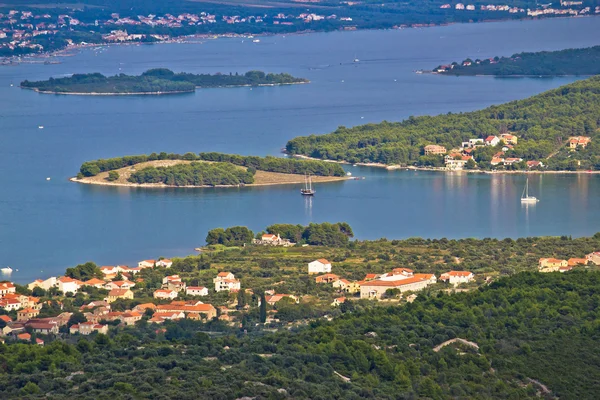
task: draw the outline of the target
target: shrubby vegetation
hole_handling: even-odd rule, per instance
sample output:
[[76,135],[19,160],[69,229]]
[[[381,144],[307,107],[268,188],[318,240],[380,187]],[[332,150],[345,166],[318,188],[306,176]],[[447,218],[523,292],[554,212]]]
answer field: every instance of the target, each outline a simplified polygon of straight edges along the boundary
[[218,244],[228,246],[242,246],[251,242],[253,238],[253,232],[246,227],[238,226],[234,227],[230,227],[226,229],[221,228],[217,228],[209,231],[205,241],[209,245],[216,245]]
[[[349,243],[349,239],[354,236],[352,229],[347,223],[326,223],[312,223],[307,226],[287,224],[277,224],[267,227],[267,232],[273,234],[279,235],[283,239],[288,239],[294,243],[301,244],[308,244],[317,246],[338,247],[346,247]],[[245,227],[236,226],[225,229],[221,228],[217,228],[209,231],[205,241],[209,245],[214,245],[219,244],[227,246],[240,246],[251,243],[255,233]],[[259,240],[264,232],[260,232],[255,235]]]
[[[574,75],[595,75],[600,74],[600,46],[588,47],[590,48],[569,49],[557,51],[528,52],[518,53],[508,57],[496,57],[492,59],[477,60],[467,59],[460,63],[452,63],[453,68],[444,74],[457,76],[464,75],[485,75],[508,76],[551,76]],[[436,71],[443,66],[438,66],[433,70]]]
[[[288,224],[275,224],[267,227],[266,231],[271,234],[280,235],[281,238],[290,240],[294,243],[333,247],[343,247],[348,245],[350,238],[354,237],[352,229],[347,223],[312,223],[307,226]],[[256,235],[258,237],[262,235],[262,232]]]
[[[108,335],[97,334],[87,337],[72,337],[65,341],[53,341],[48,338],[45,347],[27,344],[0,344],[0,392],[4,398],[179,398],[184,399],[207,398],[234,399],[245,396],[261,398],[327,399],[500,398],[537,399],[539,388],[529,380],[536,380],[550,388],[550,395],[565,399],[594,398],[600,389],[598,334],[600,277],[597,273],[572,272],[564,274],[522,273],[470,292],[450,295],[420,295],[413,304],[382,306],[361,302],[344,307],[331,322],[319,318],[304,327],[272,333],[254,329],[250,326],[226,329],[217,322],[202,323],[188,320],[165,323],[162,327],[148,324],[146,316],[134,326],[113,328]],[[456,336],[478,343],[479,350],[459,344],[447,346],[437,353],[432,348]],[[346,383],[338,374],[350,379]]]
[[254,182],[254,171],[250,171],[228,163],[214,163],[192,162],[188,164],[181,164],[165,167],[146,167],[131,174],[127,181],[138,184],[155,183],[160,183],[172,186],[209,186],[250,184]]
[[[527,160],[541,160],[558,150],[558,155],[543,161],[552,170],[577,169],[600,169],[600,137],[598,133],[600,109],[600,76],[580,81],[522,100],[515,101],[473,112],[433,116],[410,117],[403,122],[393,123],[385,121],[379,124],[368,124],[352,128],[340,127],[334,133],[294,138],[287,143],[286,148],[289,154],[300,154],[322,159],[354,162],[374,162],[386,164],[419,165],[430,165],[443,162],[440,156],[423,156],[423,147],[428,144],[439,144],[449,149],[460,147],[461,143],[471,138],[481,138],[506,132],[511,132],[519,137],[518,146],[506,153],[506,157],[521,157]],[[586,149],[570,152],[564,148],[569,136],[592,136],[592,142]],[[488,168],[494,151],[499,150],[489,149],[483,151],[477,160],[480,167]]]
[[307,174],[323,176],[344,176],[344,170],[340,165],[321,161],[284,158],[269,156],[265,157],[232,155],[220,153],[201,153],[197,155],[193,153],[187,153],[183,155],[170,153],[161,152],[148,155],[128,156],[84,162],[80,168],[81,175],[85,177],[94,176],[102,172],[114,170],[148,161],[165,160],[210,161],[232,164],[249,168],[250,172],[257,170],[293,174]]
[[304,79],[296,78],[288,74],[266,74],[261,71],[250,71],[242,75],[237,74],[201,74],[175,73],[170,70],[161,68],[148,70],[139,76],[131,76],[123,74],[107,77],[99,73],[83,74],[75,74],[70,77],[60,78],[50,78],[49,80],[32,82],[26,80],[21,83],[21,87],[38,90],[44,92],[67,93],[114,93],[118,94],[137,93],[169,93],[192,92],[198,87],[203,88],[215,87],[271,85],[308,82]]
[[306,160],[268,156],[264,157],[235,155],[212,152],[208,153],[199,153],[199,159],[207,161],[228,162],[236,165],[243,166],[257,170],[293,174],[306,174],[322,176],[344,176],[345,172],[340,165],[333,163],[325,163],[321,161],[311,160]]

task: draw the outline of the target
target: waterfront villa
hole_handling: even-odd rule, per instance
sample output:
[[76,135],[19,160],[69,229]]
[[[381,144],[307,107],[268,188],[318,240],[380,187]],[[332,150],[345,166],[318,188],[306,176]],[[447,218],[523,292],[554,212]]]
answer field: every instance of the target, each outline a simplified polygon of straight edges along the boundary
[[328,260],[324,259],[319,259],[308,263],[308,273],[311,274],[330,273],[332,269],[332,265],[331,264]]
[[252,239],[252,243],[256,245],[266,245],[277,246],[290,247],[296,244],[287,239],[282,239],[279,234],[275,235],[276,234],[263,234],[260,239]]
[[428,145],[424,147],[424,154],[427,155],[441,155],[446,154],[447,150],[444,146],[436,145]]

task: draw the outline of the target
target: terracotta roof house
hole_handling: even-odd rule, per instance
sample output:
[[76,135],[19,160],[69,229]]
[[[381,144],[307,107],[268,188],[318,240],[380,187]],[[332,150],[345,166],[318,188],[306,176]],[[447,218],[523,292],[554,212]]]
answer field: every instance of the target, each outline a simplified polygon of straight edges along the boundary
[[334,299],[334,300],[331,305],[334,306],[338,306],[346,302],[346,297],[341,297]]
[[129,289],[112,289],[108,294],[107,298],[104,300],[108,303],[111,303],[119,299],[131,299],[135,298],[133,292]]
[[338,275],[329,273],[328,274],[322,275],[315,278],[315,282],[318,283],[332,283],[340,279],[340,277]]
[[450,271],[445,273],[440,276],[440,280],[446,282],[446,281],[451,284],[456,286],[458,284],[471,282],[474,278],[474,273],[467,271]]
[[588,260],[585,258],[570,258],[568,261],[568,266],[586,265],[588,264]]
[[173,299],[178,297],[178,292],[174,290],[162,289],[158,289],[154,291],[153,296],[154,298],[161,299]]
[[431,284],[436,283],[436,277],[432,274],[414,274],[413,276],[402,279],[392,280],[385,280],[379,279],[366,282],[361,285],[360,297],[367,299],[377,299],[382,297],[388,289],[397,289],[401,292],[422,290]]

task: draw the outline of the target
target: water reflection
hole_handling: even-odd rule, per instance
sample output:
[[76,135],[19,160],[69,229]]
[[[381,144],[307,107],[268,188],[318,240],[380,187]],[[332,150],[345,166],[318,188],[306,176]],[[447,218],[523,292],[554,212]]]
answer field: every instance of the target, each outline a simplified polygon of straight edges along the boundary
[[304,196],[304,201],[305,215],[311,222],[313,217],[312,213],[313,205],[313,196]]

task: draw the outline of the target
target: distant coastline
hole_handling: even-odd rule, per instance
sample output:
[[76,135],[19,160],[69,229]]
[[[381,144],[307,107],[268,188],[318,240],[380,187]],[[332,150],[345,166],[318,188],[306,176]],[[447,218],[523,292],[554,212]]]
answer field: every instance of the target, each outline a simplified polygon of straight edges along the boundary
[[207,88],[209,87],[196,86],[195,90],[177,91],[149,92],[130,92],[124,93],[112,92],[108,93],[86,92],[60,92],[40,90],[36,88],[32,88],[20,86],[22,89],[31,90],[41,94],[67,95],[88,96],[126,96],[149,95],[162,95],[185,94],[193,93],[199,89],[210,89],[229,88],[252,87],[270,87],[292,85],[307,84],[311,82],[308,80],[304,82],[277,83],[271,84],[262,84],[252,85],[248,84],[240,85],[227,85]]
[[391,171],[396,170],[425,171],[433,172],[456,173],[463,173],[500,174],[600,174],[600,171],[596,170],[578,170],[574,171],[562,170],[555,171],[541,170],[470,170],[466,169],[458,170],[453,170],[446,168],[410,166],[404,166],[396,164],[368,163],[361,162],[357,163],[352,163],[345,161],[330,160],[322,159],[301,155],[292,155],[291,157],[307,160],[321,161],[345,165],[350,165],[364,167],[384,169]]
[[[69,181],[77,183],[90,185],[109,186],[124,187],[157,189],[172,188],[231,188],[254,187],[268,186],[287,185],[296,185],[303,184],[304,180],[304,175],[284,174],[280,174],[296,178],[294,181],[286,181],[266,183],[258,183],[234,185],[189,185],[183,186],[160,184],[147,184],[125,183],[94,180],[87,178],[81,178],[73,177],[69,178]],[[325,183],[338,182],[355,179],[352,177],[329,177],[313,176],[312,179],[313,183]],[[261,172],[262,171],[258,171],[257,175]]]

